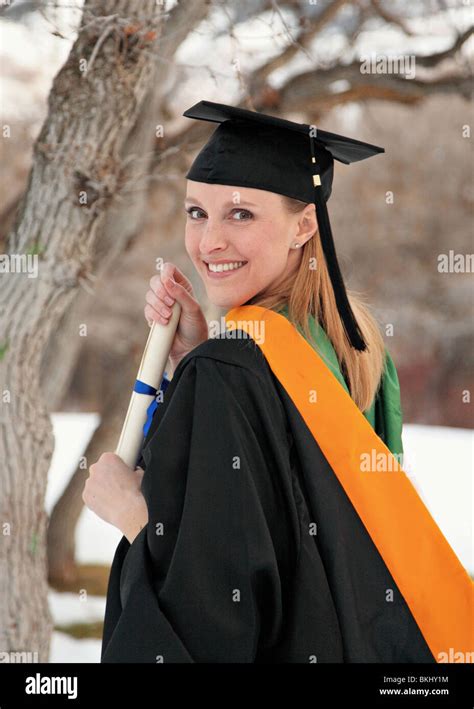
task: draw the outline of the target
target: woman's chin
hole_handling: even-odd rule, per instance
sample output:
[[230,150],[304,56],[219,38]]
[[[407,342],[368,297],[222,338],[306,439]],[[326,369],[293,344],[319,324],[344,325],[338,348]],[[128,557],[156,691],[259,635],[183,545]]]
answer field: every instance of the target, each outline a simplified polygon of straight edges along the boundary
[[242,294],[241,298],[238,294],[233,293],[225,294],[221,293],[217,293],[212,289],[208,289],[207,294],[209,301],[215,306],[227,311],[233,308],[238,307],[247,301],[251,297],[246,294]]
[[217,307],[220,308],[226,312],[234,308],[239,307],[242,303],[241,301],[237,301],[234,299],[230,300],[214,299],[210,299],[213,304]]

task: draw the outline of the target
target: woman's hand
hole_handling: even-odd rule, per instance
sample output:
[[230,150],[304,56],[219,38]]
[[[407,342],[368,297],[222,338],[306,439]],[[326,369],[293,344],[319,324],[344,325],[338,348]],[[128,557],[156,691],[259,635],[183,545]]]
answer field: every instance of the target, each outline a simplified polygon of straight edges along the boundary
[[202,342],[208,339],[208,326],[204,315],[199,304],[194,296],[192,285],[189,281],[174,264],[167,262],[159,274],[154,275],[150,280],[150,288],[146,294],[144,313],[149,325],[154,321],[164,324],[168,324],[173,304],[177,301],[181,307],[180,319],[169,355],[170,363],[174,369],[182,358]]
[[132,471],[115,453],[107,452],[102,454],[96,463],[89,467],[89,477],[86,481],[82,498],[87,507],[105,521],[118,528],[130,543],[148,521],[148,511],[146,502],[141,492],[141,483],[144,472],[140,467]]

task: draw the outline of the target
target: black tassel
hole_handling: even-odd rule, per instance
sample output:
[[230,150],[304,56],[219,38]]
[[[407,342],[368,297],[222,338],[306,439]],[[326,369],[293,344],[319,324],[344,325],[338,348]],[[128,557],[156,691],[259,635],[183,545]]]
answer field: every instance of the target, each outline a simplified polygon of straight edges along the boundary
[[338,263],[326,204],[322,195],[322,190],[321,186],[315,186],[315,203],[317,220],[321,242],[339,313],[347,336],[353,348],[360,351],[365,351],[367,347],[361,331],[353,313],[348,299],[340,269]]

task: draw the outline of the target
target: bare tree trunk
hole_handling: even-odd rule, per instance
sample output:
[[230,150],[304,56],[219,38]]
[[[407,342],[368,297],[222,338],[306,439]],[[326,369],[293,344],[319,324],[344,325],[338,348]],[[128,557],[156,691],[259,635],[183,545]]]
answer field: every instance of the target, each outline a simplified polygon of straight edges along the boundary
[[[55,78],[49,100],[48,116],[35,146],[33,164],[26,195],[10,240],[9,255],[30,254],[38,257],[38,278],[30,278],[24,273],[10,273],[4,277],[0,294],[2,370],[1,374],[2,412],[0,435],[1,484],[0,517],[3,532],[0,571],[6,571],[9,580],[0,589],[0,651],[36,651],[41,662],[48,661],[52,625],[47,600],[46,526],[44,497],[53,444],[51,422],[41,394],[39,375],[43,354],[50,335],[77,294],[79,279],[89,273],[105,217],[124,185],[125,174],[119,155],[154,81],[153,49],[163,10],[155,0],[85,0],[83,26],[65,65]],[[98,7],[103,15],[94,14]]]
[[[96,244],[94,281],[104,275],[114,262],[124,251],[130,242],[142,228],[146,211],[147,192],[146,181],[155,143],[155,134],[154,130],[160,97],[159,87],[155,85],[143,103],[143,108],[136,124],[128,137],[121,154],[122,163],[127,163],[126,184],[132,187],[121,192],[119,203],[106,216],[101,235],[100,243]],[[78,336],[79,324],[86,322],[88,313],[94,302],[93,283],[87,285],[82,281],[83,288],[72,305],[64,314],[59,328],[53,333],[42,363],[42,388],[50,411],[57,409],[69,385],[85,339]]]
[[[205,0],[197,0],[191,5],[179,4],[173,9],[160,39],[155,85],[144,103],[143,109],[131,134],[124,147],[124,160],[129,161],[131,173],[126,183],[134,186],[132,191],[123,197],[119,208],[107,218],[100,244],[99,274],[103,274],[123,251],[134,236],[142,230],[150,184],[152,192],[156,192],[156,187],[148,178],[153,164],[155,139],[150,127],[156,124],[156,116],[162,99],[160,87],[167,82],[175,51],[186,37],[208,13],[210,4]],[[78,578],[79,570],[75,562],[75,529],[83,508],[82,492],[88,471],[79,466],[52,512],[48,529],[48,552],[49,580],[57,587],[66,587]],[[70,337],[73,332],[77,336],[77,324],[83,321],[92,298],[85,291],[79,297],[51,342],[48,351],[48,359],[42,364],[50,376],[43,379],[47,402],[58,404],[72,377],[84,338]],[[85,455],[87,461],[94,462],[104,450],[114,450],[130,394],[122,383],[133,380],[140,360],[136,357],[121,356],[120,372],[111,372],[106,384],[105,406],[102,397],[101,422],[94,434]],[[149,271],[153,269],[153,255],[151,254]],[[135,339],[132,332],[129,342],[132,346]],[[142,330],[140,320],[134,330]],[[64,356],[57,358],[58,351],[64,352]],[[137,323],[136,316],[131,322]]]

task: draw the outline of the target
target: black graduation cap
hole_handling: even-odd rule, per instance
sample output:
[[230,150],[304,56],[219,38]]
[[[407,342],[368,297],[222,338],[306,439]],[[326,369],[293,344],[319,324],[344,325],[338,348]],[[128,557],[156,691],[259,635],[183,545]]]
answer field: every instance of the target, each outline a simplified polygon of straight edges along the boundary
[[219,123],[217,128],[195,159],[186,176],[190,180],[202,182],[255,188],[274,192],[307,202],[314,202],[321,241],[338,309],[347,336],[353,348],[362,351],[367,347],[349,303],[337,259],[326,203],[331,193],[334,159],[347,164],[384,152],[383,148],[318,129],[313,125],[293,122],[262,113],[208,101],[200,101],[183,113],[185,117]]

